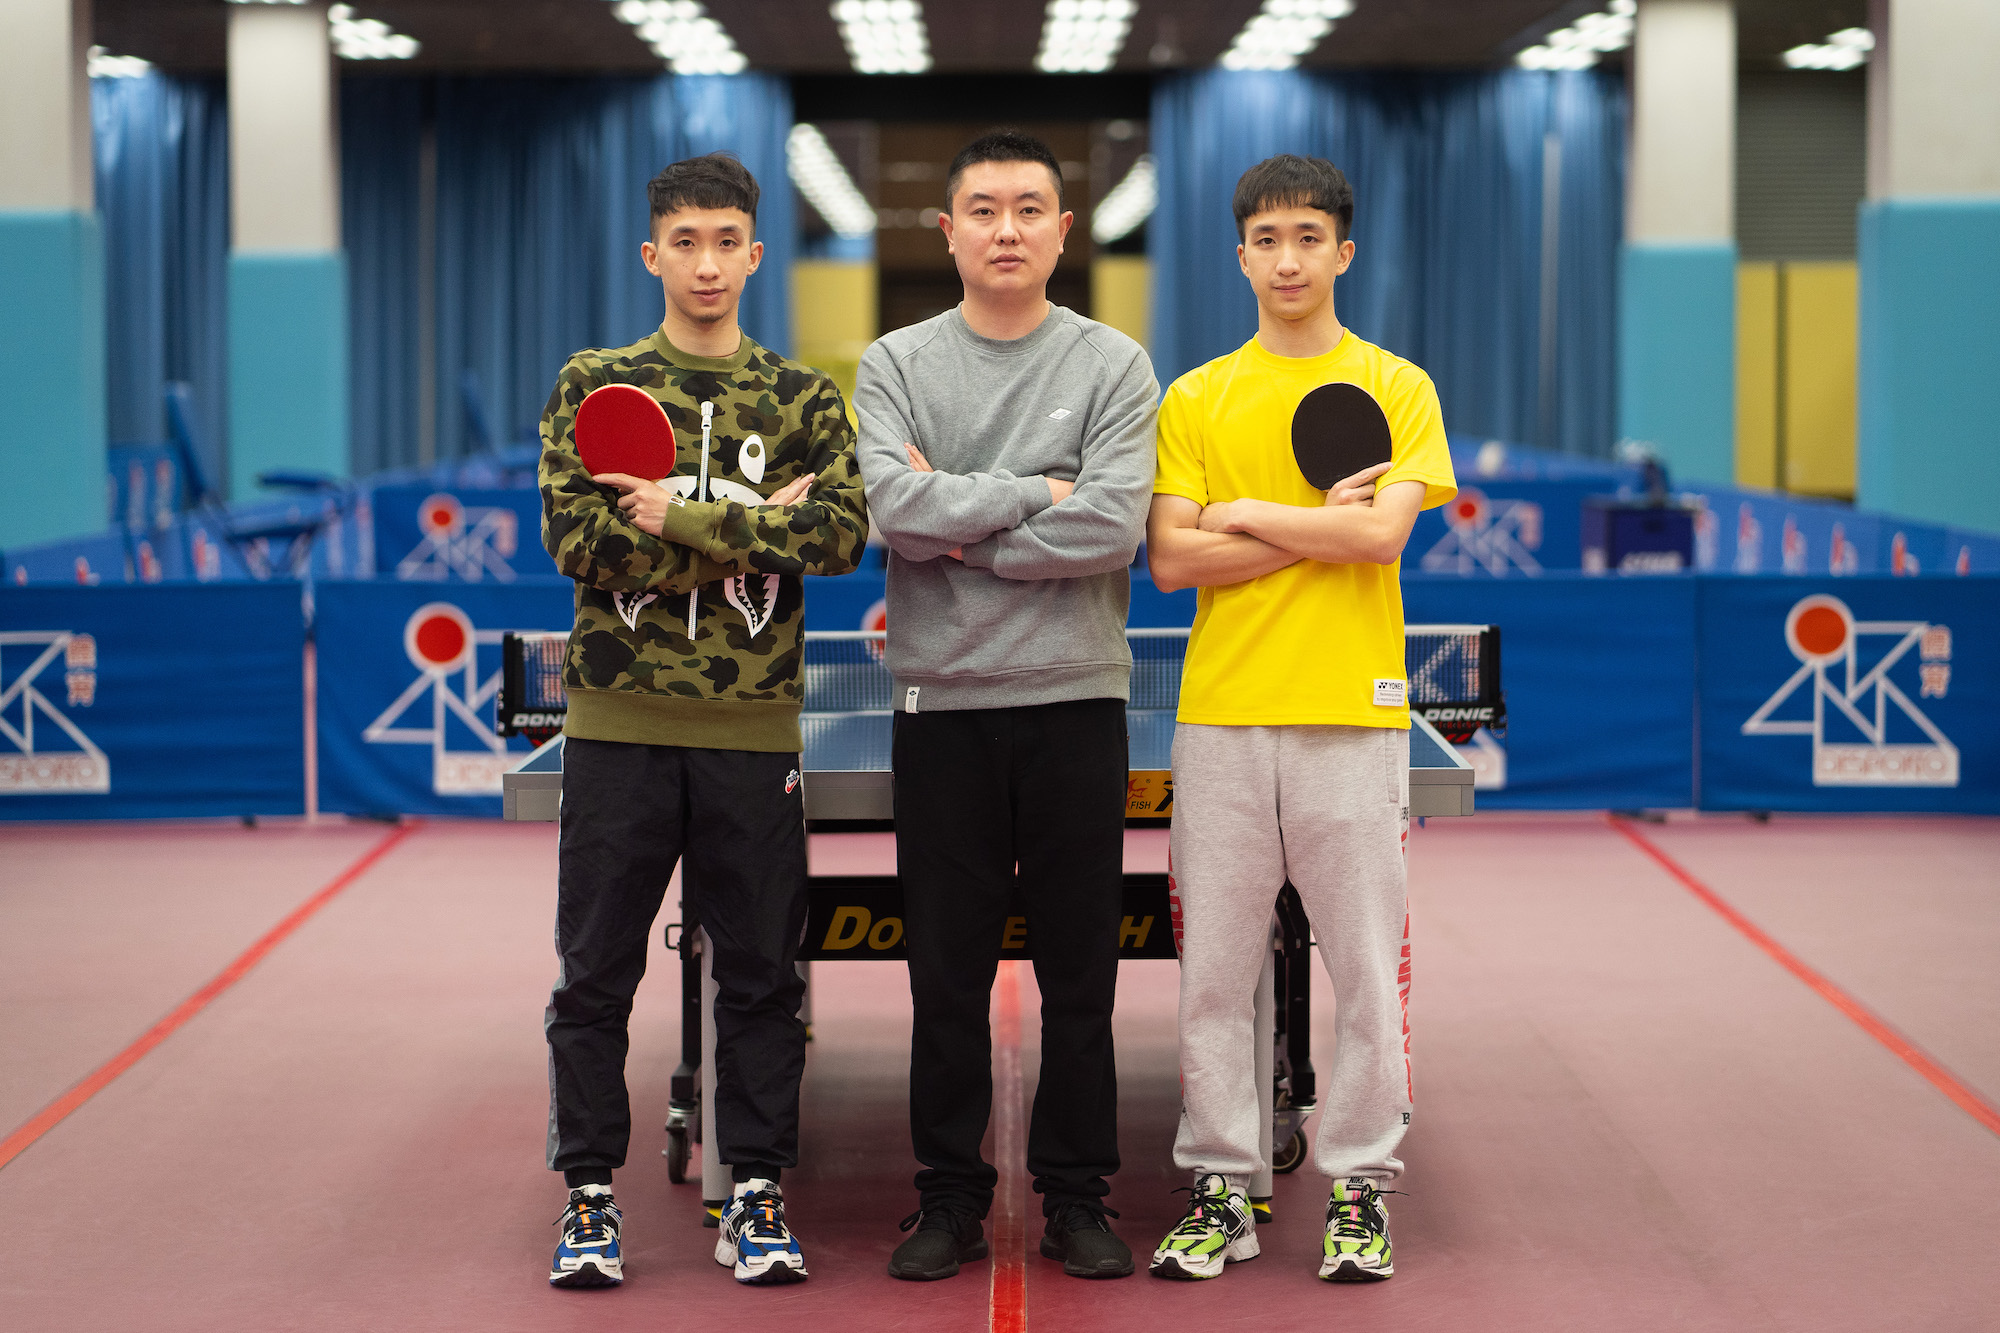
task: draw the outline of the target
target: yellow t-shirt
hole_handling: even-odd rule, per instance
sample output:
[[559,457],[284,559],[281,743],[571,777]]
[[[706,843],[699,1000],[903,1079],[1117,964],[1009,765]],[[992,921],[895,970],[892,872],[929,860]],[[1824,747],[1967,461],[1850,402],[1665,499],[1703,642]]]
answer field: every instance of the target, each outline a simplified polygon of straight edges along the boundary
[[[1223,725],[1338,724],[1408,728],[1404,625],[1398,573],[1400,564],[1337,564],[1306,560],[1241,584],[1201,588],[1180,688],[1179,721]],[[1179,495],[1202,505],[1247,497],[1302,506],[1323,504],[1324,494],[1309,486],[1294,461],[1289,428],[1297,405],[1311,389],[1333,382],[1352,382],[1371,393],[1384,410],[1392,435],[1392,470],[1378,481],[1378,490],[1406,480],[1425,484],[1424,509],[1444,504],[1457,492],[1435,388],[1422,369],[1360,339],[1349,330],[1331,352],[1312,358],[1278,357],[1255,341],[1182,376],[1168,391],[1159,413],[1156,493]]]

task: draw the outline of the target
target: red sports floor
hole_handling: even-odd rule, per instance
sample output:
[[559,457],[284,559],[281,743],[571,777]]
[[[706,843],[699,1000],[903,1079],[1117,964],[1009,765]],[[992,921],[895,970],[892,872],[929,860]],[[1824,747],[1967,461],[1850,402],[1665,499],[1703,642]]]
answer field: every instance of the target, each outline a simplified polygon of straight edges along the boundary
[[[982,1330],[994,1319],[993,1264],[938,1284],[899,1284],[882,1270],[913,1200],[904,1102],[909,1001],[899,964],[818,964],[802,1165],[786,1188],[814,1277],[797,1288],[741,1289],[711,1260],[693,1186],[671,1186],[656,1149],[678,1045],[675,961],[660,953],[639,998],[630,1070],[638,1132],[618,1189],[626,1220],[627,1284],[610,1292],[552,1292],[544,1279],[563,1191],[541,1167],[546,1093],[540,1010],[552,979],[553,827],[434,822],[401,833],[380,825],[7,827],[0,835],[0,1183],[0,1329],[44,1330],[724,1328]],[[1375,1287],[1327,1286],[1313,1277],[1324,1184],[1307,1169],[1280,1181],[1262,1258],[1207,1284],[1071,1280],[1032,1253],[1040,1218],[1022,1218],[1019,1307],[1000,1283],[998,1309],[1033,1330],[1360,1328],[1375,1330],[1993,1330],[2000,1317],[2000,819],[1708,819],[1621,828],[1599,817],[1482,815],[1413,832],[1415,1121],[1392,1217],[1399,1276]],[[1134,963],[1120,977],[1123,1170],[1113,1183],[1120,1231],[1143,1256],[1179,1213],[1169,1149],[1176,1110],[1172,963]],[[330,885],[339,890],[204,1005],[184,1003]],[[158,1043],[51,1127],[44,1111],[151,1031]],[[880,866],[886,838],[818,842],[822,869]],[[1018,975],[1022,1073],[1031,1093],[1037,1064],[1032,975]],[[1160,835],[1132,835],[1135,866],[1163,860]]]

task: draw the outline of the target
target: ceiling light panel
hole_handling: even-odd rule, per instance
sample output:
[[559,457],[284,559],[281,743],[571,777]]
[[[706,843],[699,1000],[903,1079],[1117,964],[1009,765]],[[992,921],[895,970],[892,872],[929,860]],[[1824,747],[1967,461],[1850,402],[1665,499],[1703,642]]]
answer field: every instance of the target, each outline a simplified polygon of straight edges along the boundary
[[334,4],[328,10],[328,29],[334,53],[342,59],[359,60],[382,59],[410,59],[418,53],[421,45],[415,38],[394,32],[390,25],[379,20],[358,18],[351,4]]
[[830,7],[854,70],[859,73],[904,74],[923,73],[931,68],[931,58],[922,7],[917,0],[839,0]]
[[612,7],[613,15],[632,29],[675,74],[736,74],[747,68],[748,62],[725,29],[707,13],[699,0],[618,0]]
[[1146,221],[1158,204],[1158,180],[1154,161],[1149,153],[1139,157],[1128,172],[1092,211],[1092,238],[1098,245],[1107,245],[1125,237]]
[[1824,44],[1805,44],[1787,50],[1783,55],[1783,62],[1792,69],[1846,70],[1856,68],[1865,62],[1876,43],[1872,32],[1864,28],[1849,28],[1831,34]]
[[1317,47],[1334,26],[1334,21],[1353,12],[1353,0],[1263,0],[1262,8],[1237,35],[1219,62],[1227,69],[1287,69],[1296,66],[1301,58]]
[[1048,0],[1035,68],[1048,73],[1101,72],[1113,67],[1127,39],[1137,7],[1136,0]]
[[1636,13],[1636,0],[1612,0],[1605,10],[1584,15],[1567,27],[1551,32],[1538,43],[1517,53],[1516,62],[1522,68],[1538,70],[1579,70],[1595,66],[1604,54],[1623,49],[1631,45]]
[[877,217],[820,130],[810,123],[795,124],[787,139],[787,172],[798,190],[837,234],[848,239],[872,235],[876,229]]

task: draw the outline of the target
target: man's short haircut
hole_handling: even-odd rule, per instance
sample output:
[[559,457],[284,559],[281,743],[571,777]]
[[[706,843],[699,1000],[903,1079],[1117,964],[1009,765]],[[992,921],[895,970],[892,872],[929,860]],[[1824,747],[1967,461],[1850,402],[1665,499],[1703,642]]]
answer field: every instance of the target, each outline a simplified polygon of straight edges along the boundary
[[1353,191],[1341,170],[1325,159],[1280,153],[1250,167],[1239,180],[1233,197],[1233,211],[1240,239],[1245,239],[1248,220],[1254,215],[1284,208],[1312,208],[1333,217],[1337,243],[1348,240],[1354,209]]
[[1060,164],[1047,145],[1037,138],[1012,128],[1001,128],[984,134],[961,149],[951,162],[947,180],[946,213],[950,213],[964,172],[974,165],[991,162],[1039,162],[1048,169],[1055,183],[1058,212],[1062,208],[1064,184]]
[[753,236],[760,189],[755,179],[738,159],[720,152],[681,160],[668,166],[650,181],[647,188],[650,209],[649,232],[655,230],[658,219],[686,209],[737,209],[749,216]]

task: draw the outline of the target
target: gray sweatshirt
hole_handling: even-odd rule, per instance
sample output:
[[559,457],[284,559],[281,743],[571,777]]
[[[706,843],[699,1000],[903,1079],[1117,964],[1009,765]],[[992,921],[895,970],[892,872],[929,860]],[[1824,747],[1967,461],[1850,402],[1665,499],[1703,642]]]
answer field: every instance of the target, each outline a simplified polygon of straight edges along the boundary
[[[1155,469],[1157,384],[1145,352],[1129,337],[1054,305],[1043,323],[1023,338],[1003,342],[975,335],[957,309],[879,338],[862,357],[855,396],[860,432],[857,452],[873,526],[889,545],[887,665],[896,679],[898,710],[993,708],[1092,698],[1128,698],[1131,660],[1124,633],[1129,600],[1129,565],[1143,536]],[[1044,475],[1076,483],[1068,499],[1053,505]],[[902,446],[917,445],[936,472],[916,472]]]

